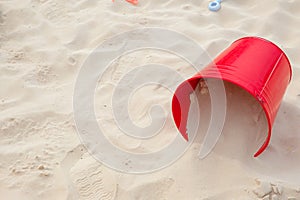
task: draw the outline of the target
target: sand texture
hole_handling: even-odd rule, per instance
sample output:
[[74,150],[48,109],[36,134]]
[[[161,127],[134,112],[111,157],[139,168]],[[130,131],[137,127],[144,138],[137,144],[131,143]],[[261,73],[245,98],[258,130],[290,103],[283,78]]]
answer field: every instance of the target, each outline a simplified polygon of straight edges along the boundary
[[[280,199],[285,200],[300,199],[300,55],[300,0],[223,0],[220,12],[210,12],[207,8],[209,1],[203,0],[139,0],[139,4],[135,6],[123,0],[73,0],[0,0],[0,191],[0,199],[15,200],[114,200],[233,200]],[[159,171],[142,175],[137,175],[118,172],[95,160],[81,142],[77,134],[73,110],[73,94],[77,76],[88,54],[101,43],[116,34],[143,27],[160,27],[180,32],[193,39],[213,58],[236,39],[246,36],[259,36],[270,40],[279,45],[287,54],[292,64],[293,76],[277,116],[270,145],[259,158],[254,159],[253,155],[266,136],[264,116],[255,101],[248,94],[229,84],[225,84],[228,94],[228,115],[220,139],[211,153],[203,160],[199,159],[199,152],[208,120],[204,115],[197,137],[192,145],[181,158],[171,165]],[[128,53],[113,61],[99,82],[95,94],[95,111],[97,119],[107,138],[115,145],[129,152],[138,153],[154,152],[167,145],[179,134],[173,122],[171,111],[171,92],[165,88],[149,85],[136,91],[128,105],[131,118],[137,125],[144,126],[152,123],[147,110],[155,103],[163,107],[166,115],[165,125],[159,134],[148,140],[133,139],[123,134],[114,121],[111,100],[114,88],[124,75],[135,67],[151,63],[157,63],[169,66],[186,78],[191,77],[195,72],[188,62],[173,54],[157,50],[146,50]],[[203,113],[209,114],[207,92],[196,91]],[[180,49],[184,48],[184,44],[179,41],[176,48]],[[168,73],[161,73],[162,77],[169,77]]]

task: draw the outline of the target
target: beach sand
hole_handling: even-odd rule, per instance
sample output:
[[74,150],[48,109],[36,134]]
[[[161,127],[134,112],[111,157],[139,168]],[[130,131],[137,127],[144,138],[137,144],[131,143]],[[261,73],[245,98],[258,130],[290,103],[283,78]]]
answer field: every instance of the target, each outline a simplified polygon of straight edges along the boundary
[[[300,199],[300,175],[299,171],[300,157],[300,56],[298,56],[300,49],[300,1],[296,0],[242,0],[224,0],[220,12],[210,12],[207,7],[209,1],[199,0],[177,1],[140,0],[138,5],[134,6],[123,0],[103,0],[99,1],[91,0],[2,0],[0,4],[0,81],[0,199],[34,200],[38,199],[49,200],[68,199],[135,200],[185,199],[192,200],[273,199]],[[117,34],[143,27],[162,27],[182,33],[194,40],[213,58],[235,40],[245,36],[259,36],[272,41],[282,48],[290,59],[293,70],[293,78],[288,88],[276,119],[270,145],[259,158],[253,158],[256,149],[264,138],[264,123],[258,120],[256,103],[244,93],[236,88],[228,86],[229,94],[238,94],[242,96],[229,95],[228,118],[221,137],[213,151],[204,159],[199,159],[199,152],[204,135],[200,130],[195,141],[182,157],[170,166],[156,172],[140,175],[117,172],[95,160],[81,143],[77,132],[73,114],[73,96],[76,79],[82,65],[90,52],[102,42]],[[192,76],[195,72],[186,61],[170,53],[153,50],[143,50],[127,54],[116,60],[104,74],[96,90],[95,103],[97,121],[103,125],[106,136],[115,145],[130,152],[151,152],[168,145],[179,133],[173,123],[170,106],[172,93],[165,89],[148,86],[137,91],[128,106],[133,120],[139,125],[150,124],[151,120],[147,113],[153,102],[159,102],[167,113],[166,124],[159,135],[148,141],[141,141],[124,136],[114,122],[111,103],[112,91],[122,76],[134,67],[150,63],[158,63],[170,66],[186,78]],[[202,129],[209,122],[204,118]],[[204,111],[207,107],[200,103]],[[257,120],[262,123],[257,127]]]

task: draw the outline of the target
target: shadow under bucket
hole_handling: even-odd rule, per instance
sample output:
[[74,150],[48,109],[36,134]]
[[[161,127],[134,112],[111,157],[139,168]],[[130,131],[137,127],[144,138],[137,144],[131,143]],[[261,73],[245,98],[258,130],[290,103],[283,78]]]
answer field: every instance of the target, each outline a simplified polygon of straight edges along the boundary
[[272,128],[273,124],[281,102],[287,87],[291,79],[292,74],[290,62],[285,54],[278,46],[267,40],[256,37],[246,37],[238,40],[233,43],[219,55],[207,66],[195,75],[178,86],[173,97],[172,106],[173,117],[176,125],[183,137],[188,141],[187,126],[187,122],[190,103],[190,94],[193,93],[200,81],[200,80],[210,78],[219,79],[230,82],[242,88],[252,95],[259,103],[264,111],[268,124],[268,133],[265,141],[255,154],[255,157],[259,156],[267,147],[270,141]]

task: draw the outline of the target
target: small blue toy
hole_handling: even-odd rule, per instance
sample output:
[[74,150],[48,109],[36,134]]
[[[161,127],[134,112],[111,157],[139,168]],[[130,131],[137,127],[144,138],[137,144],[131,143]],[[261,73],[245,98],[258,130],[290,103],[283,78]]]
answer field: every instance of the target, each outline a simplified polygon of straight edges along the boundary
[[214,11],[214,12],[218,11],[221,7],[221,4],[222,0],[217,0],[210,2],[208,7],[210,11]]

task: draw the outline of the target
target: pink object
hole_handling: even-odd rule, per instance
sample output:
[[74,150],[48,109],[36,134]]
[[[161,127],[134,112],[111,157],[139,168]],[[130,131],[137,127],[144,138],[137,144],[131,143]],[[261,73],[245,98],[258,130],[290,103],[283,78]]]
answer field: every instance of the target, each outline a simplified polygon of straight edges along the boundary
[[[125,0],[128,2],[134,5],[138,5],[138,0]],[[111,1],[114,2],[114,0]]]
[[138,0],[125,0],[128,2],[134,5],[138,5]]
[[286,55],[278,46],[267,40],[256,37],[246,37],[238,40],[233,43],[219,55],[214,59],[215,60],[194,76],[181,84],[176,90],[172,102],[172,107],[173,117],[177,127],[185,139],[188,140],[188,136],[186,130],[190,101],[190,95],[196,87],[199,82],[202,78],[217,78],[231,82],[239,86],[248,92],[258,100],[264,111],[268,122],[269,132],[268,130],[268,135],[264,143],[255,154],[254,157],[259,156],[267,147],[270,142],[272,127],[282,99],[288,85],[291,80],[292,72],[290,63]]

